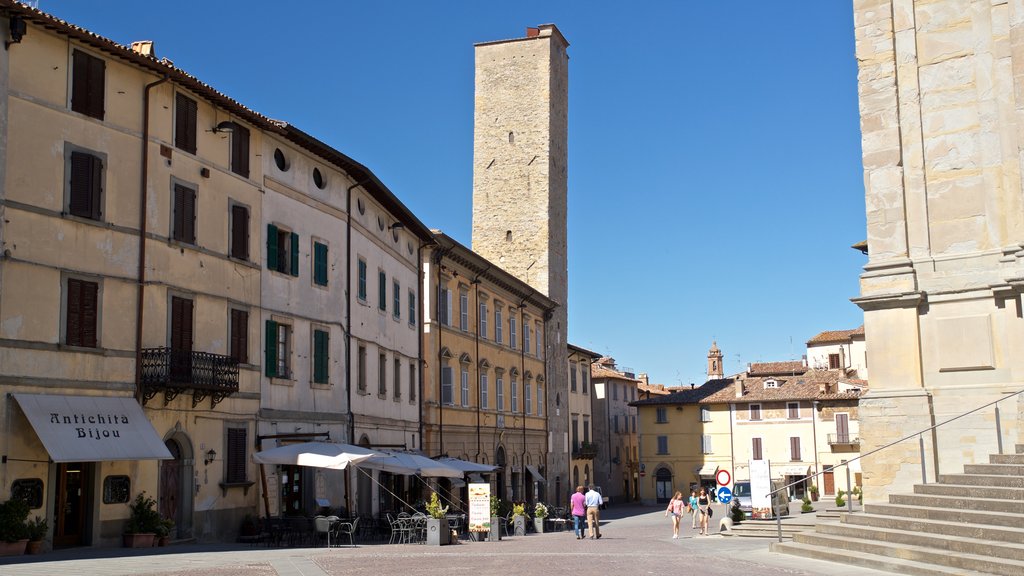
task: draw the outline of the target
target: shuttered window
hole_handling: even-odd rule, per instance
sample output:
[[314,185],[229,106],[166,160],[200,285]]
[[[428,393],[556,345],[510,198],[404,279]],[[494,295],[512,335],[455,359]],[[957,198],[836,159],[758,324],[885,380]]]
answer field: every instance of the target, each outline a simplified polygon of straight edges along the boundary
[[97,347],[98,295],[98,283],[69,278],[67,282],[66,307],[66,318],[65,341],[67,345],[93,348]]
[[329,380],[329,333],[321,330],[314,330],[313,335],[313,383],[326,384]]
[[361,258],[358,259],[357,288],[357,295],[358,299],[365,302],[367,298],[367,262]]
[[236,122],[232,131],[230,139],[231,143],[231,149],[230,166],[233,172],[248,179],[249,175],[250,131]]
[[171,349],[177,351],[191,351],[193,340],[193,301],[187,298],[175,297],[171,297]]
[[761,410],[761,404],[749,404],[749,419],[752,421],[757,421],[762,419]]
[[73,57],[71,108],[72,110],[98,119],[103,120],[105,112],[104,96],[105,92],[105,61],[78,50],[74,50]]
[[443,405],[449,406],[453,404],[453,368],[445,365],[441,370],[441,401]]
[[196,226],[196,191],[181,184],[174,184],[173,213],[173,223],[172,236],[174,240],[190,244],[195,244],[196,238],[195,234]]
[[314,283],[325,287],[328,283],[328,245],[317,242],[314,242]]
[[394,320],[400,320],[401,308],[401,288],[398,281],[393,281],[392,304],[393,309],[392,311]]
[[244,310],[231,309],[230,322],[230,353],[231,357],[241,364],[248,363],[248,312]]
[[762,438],[752,438],[752,443],[751,460],[763,460],[762,443]]
[[379,354],[378,373],[378,395],[382,398],[386,397],[386,384],[387,380],[386,376],[387,358],[385,354]]
[[401,380],[401,361],[398,357],[393,360],[393,397],[395,401],[399,401],[402,395]]
[[268,319],[265,326],[265,348],[264,367],[266,376],[270,377],[285,378],[291,378],[290,361],[291,340],[290,326],[276,322]]
[[70,153],[68,212],[75,216],[97,220],[101,219],[101,205],[103,174],[103,160],[95,155],[75,150]]
[[359,391],[363,393],[367,393],[367,376],[366,372],[367,364],[367,350],[365,346],[359,345],[357,353],[357,386]]
[[387,298],[386,273],[383,271],[378,271],[378,281],[379,285],[378,290],[379,302],[378,306],[380,310],[385,311],[387,304]]
[[180,149],[193,154],[196,154],[197,112],[197,102],[181,93],[177,93],[175,103],[175,146]]
[[299,272],[298,262],[299,256],[299,237],[296,233],[283,230],[272,224],[268,224],[267,241],[267,268],[273,270],[293,276],[298,276]]
[[791,457],[791,461],[801,461],[801,446],[800,437],[790,437]]
[[416,312],[416,296],[413,291],[410,290],[408,293],[408,322],[410,326],[414,326],[417,317]]
[[230,240],[230,256],[242,260],[249,260],[249,209],[241,205],[231,205]]
[[225,479],[226,483],[243,483],[247,481],[247,472],[246,468],[247,462],[247,428],[227,428],[227,449]]
[[411,402],[415,401],[417,396],[416,391],[418,386],[417,379],[416,365],[410,362],[409,367],[409,401]]

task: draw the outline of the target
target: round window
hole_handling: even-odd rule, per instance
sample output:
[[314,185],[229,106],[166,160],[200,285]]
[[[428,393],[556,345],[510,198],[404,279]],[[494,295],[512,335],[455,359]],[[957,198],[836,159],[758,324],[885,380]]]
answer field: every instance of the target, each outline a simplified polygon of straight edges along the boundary
[[288,163],[286,158],[282,150],[278,148],[276,148],[273,155],[275,163],[277,167],[280,171],[284,172],[288,170]]
[[313,170],[313,181],[315,185],[319,189],[324,189],[326,185],[325,179],[322,173],[316,166]]

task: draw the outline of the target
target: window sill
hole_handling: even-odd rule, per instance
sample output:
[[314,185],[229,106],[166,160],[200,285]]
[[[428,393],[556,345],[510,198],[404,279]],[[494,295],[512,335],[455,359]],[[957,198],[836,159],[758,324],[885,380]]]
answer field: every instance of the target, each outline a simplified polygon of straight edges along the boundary
[[288,387],[294,386],[294,381],[286,377],[278,376],[269,377],[271,385],[290,386]]
[[367,396],[370,394],[364,389],[357,389],[357,394],[361,396]]
[[384,400],[387,398],[386,394],[378,393],[377,395],[378,399]]
[[310,389],[317,389],[328,390],[333,388],[333,385],[329,382],[317,383],[319,382],[310,382]]
[[226,497],[229,489],[234,488],[239,488],[239,487],[243,489],[243,496],[247,496],[248,491],[250,487],[254,485],[254,481],[245,481],[243,482],[220,482],[219,485],[222,491],[223,497]]

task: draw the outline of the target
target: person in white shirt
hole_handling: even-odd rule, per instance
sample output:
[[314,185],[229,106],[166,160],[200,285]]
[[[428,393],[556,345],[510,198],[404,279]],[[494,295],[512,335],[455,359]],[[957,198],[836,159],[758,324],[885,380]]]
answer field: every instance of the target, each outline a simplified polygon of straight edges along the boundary
[[601,538],[600,527],[599,528],[600,516],[599,512],[602,501],[602,497],[600,493],[595,490],[593,486],[589,486],[589,490],[585,495],[585,502],[588,526],[588,532],[591,539],[597,539]]

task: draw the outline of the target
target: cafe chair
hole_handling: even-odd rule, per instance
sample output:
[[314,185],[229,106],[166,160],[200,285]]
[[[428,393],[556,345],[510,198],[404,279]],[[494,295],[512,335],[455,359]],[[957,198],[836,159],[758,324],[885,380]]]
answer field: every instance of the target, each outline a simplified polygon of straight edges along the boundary
[[340,537],[347,535],[350,541],[350,546],[354,547],[354,535],[358,529],[359,518],[357,517],[350,522],[339,521],[334,524],[334,533],[335,541],[340,542]]

